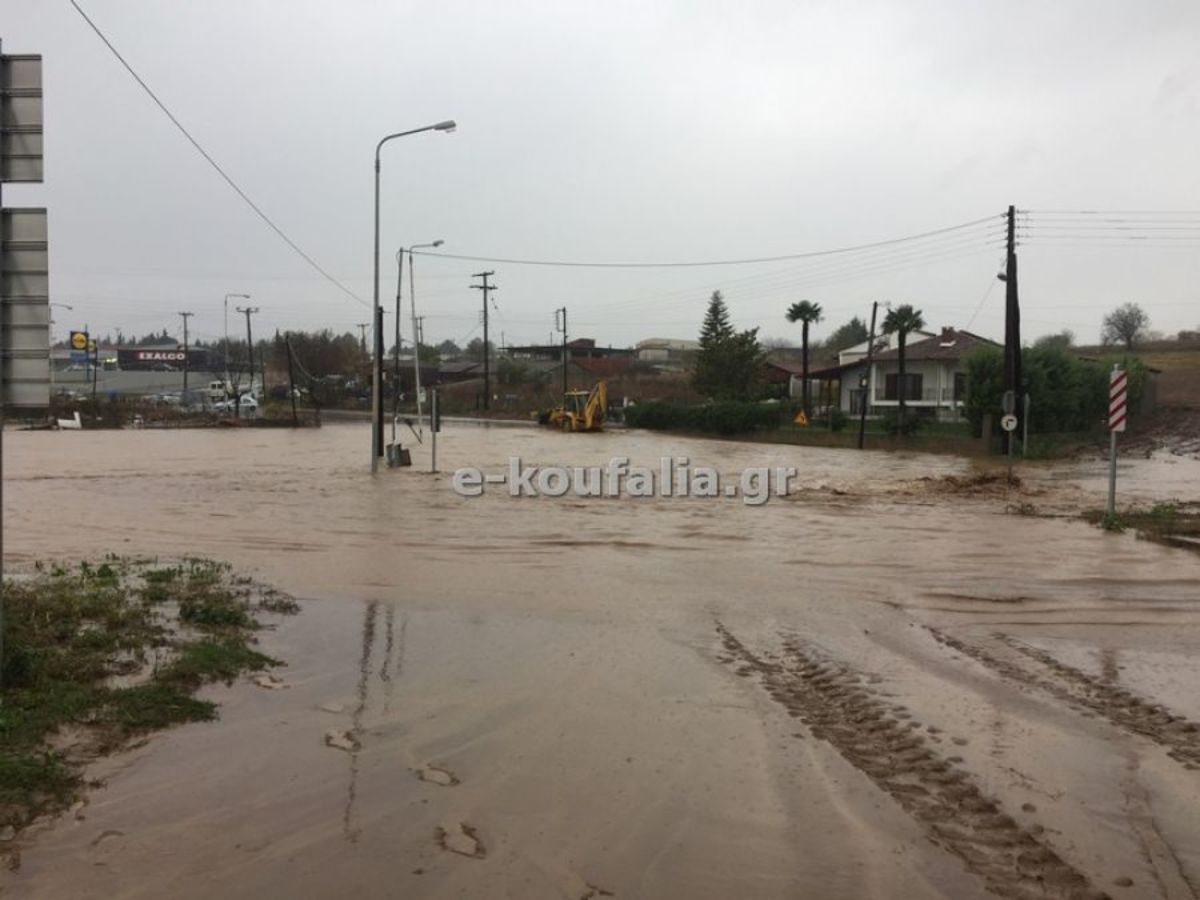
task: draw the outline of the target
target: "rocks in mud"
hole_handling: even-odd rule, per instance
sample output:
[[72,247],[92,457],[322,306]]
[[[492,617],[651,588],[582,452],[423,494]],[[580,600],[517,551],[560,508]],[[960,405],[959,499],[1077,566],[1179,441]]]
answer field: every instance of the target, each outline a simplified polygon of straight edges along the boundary
[[348,752],[356,752],[361,749],[361,744],[352,732],[344,729],[330,729],[325,732],[324,739],[325,744],[330,747]]
[[429,764],[413,770],[418,778],[425,782],[445,787],[458,785],[460,781],[454,773],[447,769],[435,765]]
[[481,859],[486,857],[487,852],[476,828],[468,823],[457,822],[442,826],[436,828],[436,838],[440,847],[446,851],[470,858]]

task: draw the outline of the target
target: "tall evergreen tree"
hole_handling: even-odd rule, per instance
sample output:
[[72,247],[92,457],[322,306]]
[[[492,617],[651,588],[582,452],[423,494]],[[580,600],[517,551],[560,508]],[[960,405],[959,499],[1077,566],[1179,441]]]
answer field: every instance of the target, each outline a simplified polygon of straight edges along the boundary
[[697,355],[693,375],[693,384],[701,393],[713,398],[748,400],[756,397],[760,386],[764,354],[757,338],[757,328],[737,333],[732,326],[727,308],[720,291],[714,291],[710,299],[700,337],[701,349]]
[[732,337],[734,332],[730,321],[727,307],[719,290],[716,290],[711,296],[700,336],[700,343],[703,348],[713,348]]

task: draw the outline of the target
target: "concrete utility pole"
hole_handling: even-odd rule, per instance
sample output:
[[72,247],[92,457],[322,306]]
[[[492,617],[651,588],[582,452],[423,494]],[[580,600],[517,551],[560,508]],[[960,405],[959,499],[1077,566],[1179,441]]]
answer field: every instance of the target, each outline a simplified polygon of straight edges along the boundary
[[873,355],[878,306],[878,300],[872,306],[871,322],[868,341],[865,381],[861,403],[858,442],[858,449],[862,450],[865,446],[865,422],[871,394],[871,380],[873,361]]
[[482,278],[482,284],[472,284],[471,288],[482,290],[483,300],[482,308],[483,314],[483,353],[484,375],[484,411],[490,410],[490,358],[488,336],[488,311],[490,292],[497,289],[495,285],[491,285],[488,279],[495,274],[493,270],[474,274],[472,278]]
[[183,385],[184,401],[187,402],[189,367],[188,319],[195,314],[191,312],[180,312],[179,314],[183,319],[184,341],[183,339],[184,351],[184,374]]
[[230,382],[229,363],[228,365],[229,349],[228,304],[230,298],[249,300],[251,295],[242,293],[226,293],[224,296],[224,344],[223,351],[224,377],[227,384]]
[[556,331],[560,331],[562,335],[562,358],[563,374],[562,372],[564,402],[565,404],[565,396],[568,390],[568,363],[567,310],[565,306],[555,311],[556,325]]
[[[261,311],[256,307],[238,307],[236,311],[246,316],[247,335],[249,370],[249,389],[252,396],[253,393],[254,366],[253,353],[253,346],[251,324],[251,315]],[[260,380],[265,400],[265,373]],[[240,398],[237,403],[240,407]]]

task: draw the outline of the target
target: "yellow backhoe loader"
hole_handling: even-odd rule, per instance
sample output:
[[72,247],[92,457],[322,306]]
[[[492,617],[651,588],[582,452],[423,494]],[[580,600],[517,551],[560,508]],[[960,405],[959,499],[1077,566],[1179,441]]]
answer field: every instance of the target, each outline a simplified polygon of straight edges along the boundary
[[589,391],[580,390],[568,391],[564,396],[563,405],[537,413],[539,423],[571,432],[589,432],[602,430],[607,406],[607,391],[606,382],[600,381]]

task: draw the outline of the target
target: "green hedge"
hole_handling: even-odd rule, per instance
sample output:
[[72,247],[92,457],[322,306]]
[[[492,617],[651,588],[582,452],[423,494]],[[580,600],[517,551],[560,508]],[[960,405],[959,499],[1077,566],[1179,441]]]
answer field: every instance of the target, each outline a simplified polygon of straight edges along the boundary
[[[1113,363],[1120,363],[1129,375],[1129,405],[1132,410],[1137,410],[1147,377],[1145,366],[1135,357],[1113,357],[1098,361],[1082,359],[1060,347],[1035,347],[1023,350],[1023,391],[1031,395],[1030,432],[1036,434],[1086,432],[1103,426],[1108,405],[1108,379]],[[980,434],[983,416],[989,413],[993,415],[993,432],[998,434],[1003,392],[1003,355],[999,348],[986,347],[976,350],[966,358],[965,414],[975,434]]]
[[786,405],[730,401],[722,401],[701,405],[690,405],[668,402],[649,402],[628,407],[625,411],[625,420],[629,426],[656,430],[680,430],[731,435],[778,427],[782,418],[790,410]]

